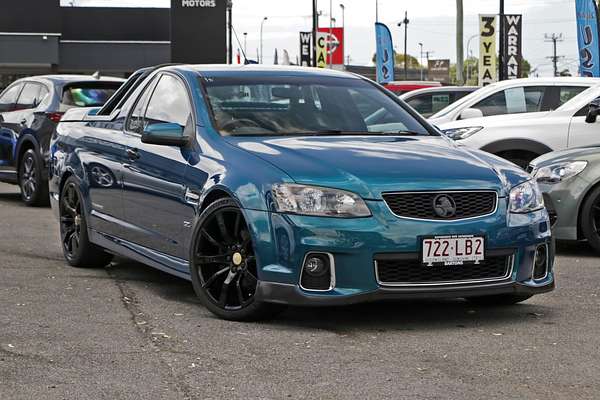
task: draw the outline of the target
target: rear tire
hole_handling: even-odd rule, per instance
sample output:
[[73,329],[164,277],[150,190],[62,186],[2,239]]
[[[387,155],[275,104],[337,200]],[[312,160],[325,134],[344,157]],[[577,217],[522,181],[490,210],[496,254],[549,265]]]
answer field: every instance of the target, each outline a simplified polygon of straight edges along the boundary
[[33,149],[28,149],[20,159],[18,167],[19,186],[21,191],[21,197],[23,201],[27,206],[36,207],[49,205],[49,199],[48,180],[43,175],[43,162],[37,152]]
[[85,214],[82,203],[83,198],[78,187],[78,182],[74,177],[69,177],[64,185],[60,195],[59,209],[61,244],[64,256],[67,261],[71,266],[81,268],[97,268],[107,266],[111,261],[113,256],[89,241],[87,225]]
[[282,311],[286,307],[257,300],[255,296],[258,285],[258,266],[250,233],[237,202],[229,198],[224,198],[214,202],[204,210],[198,222],[191,251],[190,260],[192,282],[195,292],[205,307],[220,318],[237,321],[252,321],[270,318]]
[[580,219],[581,229],[582,232],[589,244],[596,252],[600,253],[600,187],[597,187],[588,195],[582,206]]
[[500,295],[483,296],[477,297],[472,297],[466,299],[473,304],[484,306],[509,306],[517,304],[527,300],[534,295],[518,294],[502,294]]

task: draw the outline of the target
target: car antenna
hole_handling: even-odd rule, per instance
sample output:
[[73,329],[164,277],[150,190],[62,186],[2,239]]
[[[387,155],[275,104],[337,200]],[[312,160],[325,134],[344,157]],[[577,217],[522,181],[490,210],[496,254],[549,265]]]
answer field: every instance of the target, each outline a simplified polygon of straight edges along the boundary
[[101,74],[100,71],[97,71],[93,73],[92,76],[94,79],[99,80],[101,78]]

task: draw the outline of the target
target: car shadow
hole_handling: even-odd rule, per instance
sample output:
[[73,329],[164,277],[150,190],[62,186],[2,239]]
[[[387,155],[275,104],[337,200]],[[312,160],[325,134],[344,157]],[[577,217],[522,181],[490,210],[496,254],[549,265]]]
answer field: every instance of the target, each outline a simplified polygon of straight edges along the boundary
[[[317,329],[329,331],[342,335],[350,334],[354,331],[399,331],[453,329],[490,329],[513,324],[532,322],[552,324],[553,309],[542,305],[526,302],[514,306],[502,307],[476,306],[462,299],[445,300],[394,301],[359,304],[340,307],[290,307],[274,319],[261,322],[261,325],[267,326],[271,329],[303,329],[312,330]],[[110,278],[129,283],[134,290],[136,285],[143,285],[145,289],[166,300],[196,305],[202,307],[195,294],[190,282],[136,262],[125,259],[117,259],[107,268]]]
[[21,198],[20,192],[7,192],[3,191],[1,192],[0,193],[0,202],[13,203],[19,205],[24,205]]
[[557,256],[574,257],[596,257],[600,256],[587,242],[583,241],[567,241],[563,242],[557,242],[556,246],[556,250]]

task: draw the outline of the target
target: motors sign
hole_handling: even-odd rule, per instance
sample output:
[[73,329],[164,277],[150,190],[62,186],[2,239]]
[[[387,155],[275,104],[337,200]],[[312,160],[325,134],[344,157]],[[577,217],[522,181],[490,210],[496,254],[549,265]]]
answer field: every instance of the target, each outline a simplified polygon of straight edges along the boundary
[[485,86],[496,81],[497,70],[496,55],[496,38],[497,34],[496,29],[496,15],[480,15],[480,47],[479,70],[479,83],[481,86]]
[[227,47],[226,36],[226,9],[228,0],[171,0],[171,61],[176,63],[215,64],[226,63],[226,52]]
[[504,38],[503,71],[503,76],[507,79],[514,79],[521,78],[522,74],[522,15],[505,15],[504,32],[503,38]]
[[190,7],[209,8],[213,8],[217,6],[216,1],[217,0],[181,0],[181,6],[184,7]]

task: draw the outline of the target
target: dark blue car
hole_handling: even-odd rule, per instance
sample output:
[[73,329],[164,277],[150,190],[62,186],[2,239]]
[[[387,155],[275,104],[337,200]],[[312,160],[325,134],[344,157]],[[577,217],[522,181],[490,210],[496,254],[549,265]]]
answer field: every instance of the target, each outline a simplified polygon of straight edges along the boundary
[[480,303],[513,304],[554,288],[554,250],[548,216],[537,184],[517,166],[481,151],[464,148],[447,139],[391,93],[362,77],[333,71],[301,68],[268,68],[260,66],[177,66],[162,67],[135,83],[121,98],[114,98],[102,110],[70,110],[59,125],[51,147],[50,198],[59,221],[64,254],[69,264],[79,267],[105,266],[116,253],[191,281],[199,298],[212,312],[224,318],[243,320],[267,317],[287,305],[329,305],[399,298],[463,297]]
[[9,86],[0,95],[0,181],[19,185],[23,201],[28,205],[36,206],[48,204],[47,164],[50,138],[58,122],[67,110],[74,107],[96,107],[104,104],[122,84],[123,80],[118,78],[109,78],[95,79],[90,76],[66,75],[48,75],[20,79]]

